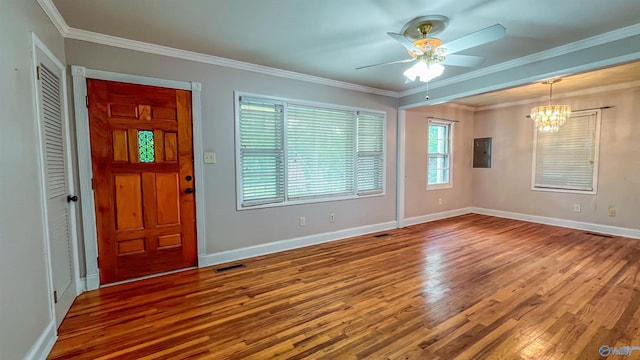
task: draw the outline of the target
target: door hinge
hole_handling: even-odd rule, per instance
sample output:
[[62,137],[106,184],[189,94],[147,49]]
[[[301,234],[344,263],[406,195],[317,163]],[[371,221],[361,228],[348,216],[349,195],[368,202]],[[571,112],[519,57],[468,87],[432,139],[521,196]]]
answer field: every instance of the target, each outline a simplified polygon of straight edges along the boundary
[[36,70],[37,80],[40,80],[41,78],[41,67],[39,66],[37,66]]
[[89,101],[88,96],[85,96],[86,103],[86,107],[89,108]]
[[97,265],[98,269],[100,267],[99,258],[99,257],[96,258]]
[[91,182],[91,187],[93,191],[94,188],[94,180],[92,177]]
[[53,293],[54,303],[57,303],[58,302],[57,291],[54,291]]

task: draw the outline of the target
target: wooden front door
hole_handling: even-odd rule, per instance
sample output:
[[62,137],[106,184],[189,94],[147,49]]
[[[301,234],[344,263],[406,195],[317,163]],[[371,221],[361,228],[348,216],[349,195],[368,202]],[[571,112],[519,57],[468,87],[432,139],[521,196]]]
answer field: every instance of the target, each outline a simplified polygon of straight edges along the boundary
[[188,91],[89,79],[87,84],[94,195],[98,241],[98,262],[101,285],[133,278],[196,266],[196,238],[191,106],[191,95]]

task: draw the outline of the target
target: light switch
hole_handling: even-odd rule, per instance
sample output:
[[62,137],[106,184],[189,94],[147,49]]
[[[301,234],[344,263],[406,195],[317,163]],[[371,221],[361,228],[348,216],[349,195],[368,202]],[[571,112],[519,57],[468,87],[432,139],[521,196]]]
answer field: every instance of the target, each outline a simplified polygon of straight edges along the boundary
[[214,152],[204,152],[204,163],[207,164],[215,164],[216,162],[216,153]]

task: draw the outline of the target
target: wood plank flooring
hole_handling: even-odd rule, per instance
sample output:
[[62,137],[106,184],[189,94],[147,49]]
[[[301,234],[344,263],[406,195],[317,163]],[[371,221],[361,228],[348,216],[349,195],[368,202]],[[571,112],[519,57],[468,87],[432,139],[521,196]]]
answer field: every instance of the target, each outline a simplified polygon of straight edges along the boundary
[[[59,330],[59,337],[49,359],[273,359],[487,359],[601,359],[599,347],[640,346],[640,241],[618,237],[602,237],[575,230],[478,215],[468,215],[391,231],[385,237],[369,235],[246,260],[246,267],[216,274],[213,268],[203,268],[84,293],[75,302]],[[640,349],[627,357],[612,354],[609,358],[640,359]]]

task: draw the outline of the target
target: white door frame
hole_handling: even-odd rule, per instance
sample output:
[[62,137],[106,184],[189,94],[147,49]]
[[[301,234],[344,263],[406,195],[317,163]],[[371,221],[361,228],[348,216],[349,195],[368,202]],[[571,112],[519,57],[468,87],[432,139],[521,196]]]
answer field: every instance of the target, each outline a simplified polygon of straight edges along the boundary
[[196,207],[196,229],[198,260],[206,253],[205,226],[204,215],[204,197],[203,163],[199,157],[203,152],[201,104],[201,84],[197,82],[191,82],[168,80],[142,76],[88,69],[82,66],[72,66],[75,117],[80,183],[85,257],[86,265],[86,290],[92,290],[100,287],[100,281],[97,261],[98,253],[98,244],[93,189],[91,187],[92,172],[91,151],[89,132],[89,117],[87,105],[87,79],[96,79],[168,88],[191,91],[193,146]]
[[[47,294],[51,320],[57,323],[63,319],[56,319],[55,304],[53,297],[53,274],[49,234],[48,218],[46,172],[46,161],[45,150],[43,146],[43,133],[40,109],[37,72],[38,62],[37,51],[41,52],[55,64],[61,74],[62,94],[63,98],[62,109],[65,153],[67,189],[67,194],[75,194],[75,188],[73,168],[73,159],[71,153],[71,139],[69,121],[66,67],[46,46],[36,35],[32,32],[32,53],[34,105],[35,117],[38,140],[38,152],[39,180],[41,196],[41,205],[44,235],[43,244],[44,244],[47,279]],[[75,290],[74,298],[83,291],[84,285],[80,282],[79,268],[78,239],[76,218],[77,214],[75,204],[70,204],[69,209],[69,233],[71,244],[72,279]]]
[[406,149],[405,143],[406,141],[406,113],[409,108],[415,107],[415,105],[406,105],[398,108],[397,115],[397,144],[396,179],[396,224],[397,228],[401,228],[405,227],[405,195]]

